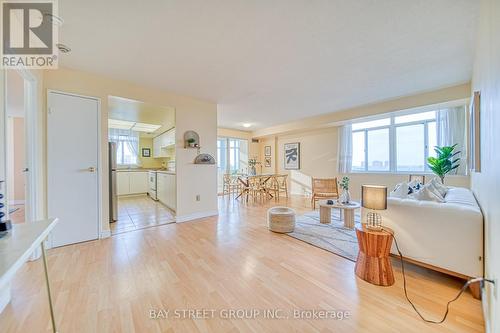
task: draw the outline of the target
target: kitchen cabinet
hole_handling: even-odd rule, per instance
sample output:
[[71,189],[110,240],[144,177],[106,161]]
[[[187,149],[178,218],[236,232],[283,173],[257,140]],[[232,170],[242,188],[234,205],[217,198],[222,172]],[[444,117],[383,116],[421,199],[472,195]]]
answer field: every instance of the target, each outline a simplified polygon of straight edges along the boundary
[[153,158],[169,157],[169,149],[175,148],[175,128],[174,128],[154,138],[153,139]]
[[116,173],[117,185],[117,194],[120,195],[125,195],[129,194],[129,185],[130,187],[129,173],[127,172],[121,172],[121,171]]
[[147,193],[149,189],[148,175],[148,171],[117,171],[117,195],[126,195]]
[[176,175],[168,173],[161,172],[157,172],[157,196],[159,201],[169,208],[175,211],[176,209]]
[[149,190],[149,176],[148,172],[129,172],[130,182],[129,192],[132,194],[147,193]]

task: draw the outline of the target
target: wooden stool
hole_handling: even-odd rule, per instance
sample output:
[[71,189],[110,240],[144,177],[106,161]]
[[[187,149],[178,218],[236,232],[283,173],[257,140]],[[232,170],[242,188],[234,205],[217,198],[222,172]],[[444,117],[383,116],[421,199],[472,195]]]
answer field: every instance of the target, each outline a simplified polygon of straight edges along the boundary
[[268,227],[270,231],[281,233],[288,233],[294,231],[296,214],[294,210],[290,208],[286,207],[273,207],[268,210]]
[[365,224],[355,226],[359,249],[358,256],[355,267],[355,274],[360,278],[372,284],[382,286],[389,286],[393,285],[395,281],[392,267],[390,259],[390,251],[392,243],[392,235],[387,232],[393,233],[391,229],[384,227],[385,231],[379,231],[367,229]]

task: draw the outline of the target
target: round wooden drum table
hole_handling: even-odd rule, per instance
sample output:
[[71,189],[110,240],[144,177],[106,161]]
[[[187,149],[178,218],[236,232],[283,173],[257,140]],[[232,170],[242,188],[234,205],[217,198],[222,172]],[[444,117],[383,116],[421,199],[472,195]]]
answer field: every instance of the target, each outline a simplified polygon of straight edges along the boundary
[[384,227],[385,231],[379,231],[368,229],[365,224],[357,224],[355,227],[359,248],[358,256],[355,267],[355,274],[360,278],[372,284],[382,286],[389,286],[393,285],[395,281],[392,267],[389,255],[392,243],[391,229]]

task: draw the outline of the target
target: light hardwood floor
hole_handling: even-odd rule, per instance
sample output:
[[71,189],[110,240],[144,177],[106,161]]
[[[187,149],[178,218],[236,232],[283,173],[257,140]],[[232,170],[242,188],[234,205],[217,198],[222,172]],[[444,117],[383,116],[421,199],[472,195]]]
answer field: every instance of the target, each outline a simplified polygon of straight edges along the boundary
[[[269,232],[266,227],[265,214],[268,207],[277,204],[273,201],[262,204],[251,202],[247,204],[220,196],[220,216],[186,223],[166,225],[120,234],[107,239],[49,250],[49,264],[58,323],[60,332],[375,332],[480,332],[484,330],[480,301],[473,299],[468,292],[452,306],[448,321],[442,325],[426,324],[419,319],[404,298],[399,266],[395,263],[395,284],[390,287],[376,287],[355,277],[353,262],[287,236]],[[13,281],[13,301],[0,316],[0,332],[37,332],[50,330],[48,307],[46,303],[41,261],[26,264]],[[350,311],[351,317],[341,320],[312,319],[308,320],[284,319],[227,320],[218,318],[207,320],[149,319],[149,309],[255,309],[294,309],[333,309]],[[446,301],[454,297],[460,288],[461,281],[413,266],[407,270],[409,293],[426,316],[436,319],[443,313]],[[281,203],[296,208],[299,214],[311,210],[307,198],[294,197]]]

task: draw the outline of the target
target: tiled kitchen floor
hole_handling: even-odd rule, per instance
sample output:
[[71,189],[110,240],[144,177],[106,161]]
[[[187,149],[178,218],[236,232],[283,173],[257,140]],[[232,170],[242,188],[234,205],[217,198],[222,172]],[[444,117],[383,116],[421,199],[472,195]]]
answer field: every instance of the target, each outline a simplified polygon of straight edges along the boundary
[[130,196],[120,197],[118,201],[118,221],[110,224],[112,234],[116,234],[136,230],[158,225],[166,224],[175,222],[175,216],[172,211],[162,204],[151,199],[146,195],[141,195],[139,196]]

